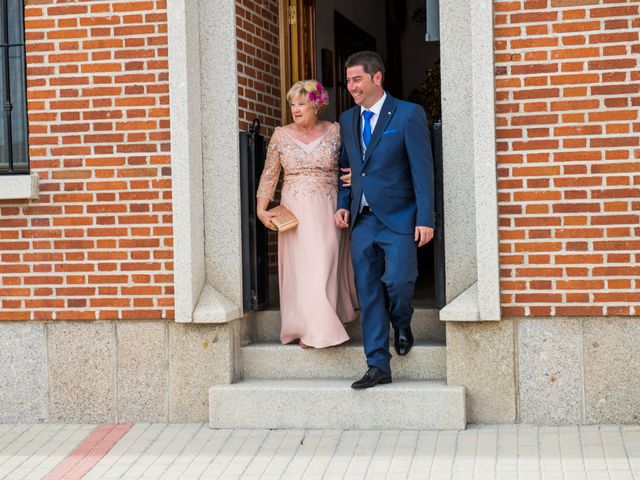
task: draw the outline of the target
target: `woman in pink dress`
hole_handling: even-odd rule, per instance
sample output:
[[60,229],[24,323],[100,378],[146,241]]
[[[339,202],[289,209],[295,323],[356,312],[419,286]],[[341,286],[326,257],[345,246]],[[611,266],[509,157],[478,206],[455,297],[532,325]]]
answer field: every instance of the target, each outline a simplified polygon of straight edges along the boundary
[[318,115],[329,103],[328,95],[320,83],[314,80],[306,80],[295,83],[286,95],[291,108],[293,123],[275,129],[268,147],[266,161],[257,192],[257,215],[267,228],[275,229],[271,222],[272,214],[266,210],[274,195],[280,172],[284,168],[284,180],[281,195],[281,204],[290,210],[299,221],[298,227],[278,234],[278,258],[281,325],[280,339],[282,343],[290,343],[298,339],[300,346],[321,348],[340,344],[350,339],[343,325],[355,319],[357,304],[347,234],[336,227],[333,219],[337,201],[340,143],[339,124],[318,119]]

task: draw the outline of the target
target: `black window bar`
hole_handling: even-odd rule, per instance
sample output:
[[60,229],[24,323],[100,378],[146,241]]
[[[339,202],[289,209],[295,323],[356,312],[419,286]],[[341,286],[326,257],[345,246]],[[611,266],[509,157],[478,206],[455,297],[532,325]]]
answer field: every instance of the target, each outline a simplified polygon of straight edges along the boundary
[[0,174],[16,174],[29,172],[27,112],[26,103],[26,75],[24,29],[24,7],[23,0],[0,0],[0,100],[2,104],[2,113],[0,117]]

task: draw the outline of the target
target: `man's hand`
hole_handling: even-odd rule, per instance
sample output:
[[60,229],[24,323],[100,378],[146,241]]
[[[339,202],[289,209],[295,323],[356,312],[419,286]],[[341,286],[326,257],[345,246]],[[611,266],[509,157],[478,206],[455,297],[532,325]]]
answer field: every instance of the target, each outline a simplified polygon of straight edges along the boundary
[[346,209],[338,209],[334,215],[334,220],[337,227],[341,229],[349,228],[349,220],[350,212]]
[[415,229],[415,236],[414,240],[418,243],[418,247],[421,247],[427,244],[433,238],[434,234],[434,229],[430,227],[416,226]]

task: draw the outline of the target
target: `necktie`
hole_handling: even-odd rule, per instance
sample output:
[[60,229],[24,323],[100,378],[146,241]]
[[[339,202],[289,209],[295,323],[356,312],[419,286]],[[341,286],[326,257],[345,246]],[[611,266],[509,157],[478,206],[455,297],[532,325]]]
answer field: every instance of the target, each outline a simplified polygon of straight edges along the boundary
[[365,110],[363,113],[364,120],[363,137],[363,141],[366,149],[368,145],[372,135],[371,128],[371,119],[375,113],[371,111]]

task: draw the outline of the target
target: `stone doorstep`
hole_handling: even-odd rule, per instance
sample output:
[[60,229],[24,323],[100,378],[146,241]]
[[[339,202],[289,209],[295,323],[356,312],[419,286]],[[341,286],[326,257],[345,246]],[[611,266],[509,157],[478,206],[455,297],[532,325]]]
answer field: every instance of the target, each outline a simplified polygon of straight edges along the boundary
[[371,389],[357,391],[350,388],[350,380],[311,380],[299,379],[280,380],[252,379],[229,385],[216,385],[209,389],[210,428],[317,429],[396,430],[463,430],[466,425],[465,389],[460,386],[447,386],[444,381],[397,381],[388,385],[381,385]]
[[[445,341],[445,322],[440,321],[438,309],[428,309],[416,308],[411,323],[412,330],[416,341]],[[247,317],[250,321],[253,334],[253,340],[255,343],[264,342],[278,342],[280,329],[280,314],[279,310],[265,310],[248,314]],[[352,322],[348,323],[346,326],[347,331],[353,340],[361,340],[361,334],[359,320],[358,318]],[[393,339],[393,329],[391,329],[391,336]]]
[[[278,378],[323,379],[334,378],[355,379],[363,374],[366,367],[362,344],[358,342],[351,342],[339,346],[323,349],[303,349],[296,345],[284,345],[273,343],[259,343],[242,347],[241,352],[245,378]],[[443,343],[429,342],[418,342],[407,356],[401,357],[394,354],[391,361],[391,366],[394,379],[446,379],[446,348]]]

